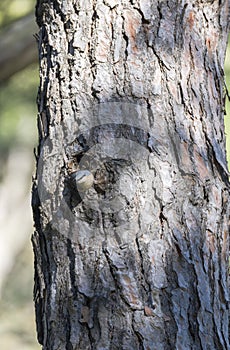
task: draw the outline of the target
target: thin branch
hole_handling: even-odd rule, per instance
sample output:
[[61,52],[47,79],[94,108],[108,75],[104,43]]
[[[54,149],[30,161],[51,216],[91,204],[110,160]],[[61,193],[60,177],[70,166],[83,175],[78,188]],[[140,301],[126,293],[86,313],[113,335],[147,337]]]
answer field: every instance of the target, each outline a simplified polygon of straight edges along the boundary
[[0,82],[8,79],[15,73],[26,67],[26,66],[37,61],[38,57],[36,41],[33,35],[37,32],[37,26],[35,20],[34,13],[24,17],[10,25],[9,27],[3,30],[0,34]]

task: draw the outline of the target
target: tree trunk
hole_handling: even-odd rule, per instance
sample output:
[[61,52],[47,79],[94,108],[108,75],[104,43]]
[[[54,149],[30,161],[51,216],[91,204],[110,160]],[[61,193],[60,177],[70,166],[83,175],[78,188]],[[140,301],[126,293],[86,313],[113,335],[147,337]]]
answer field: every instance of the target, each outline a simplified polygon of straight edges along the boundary
[[228,1],[176,1],[56,0],[50,1],[38,0],[36,11],[40,32],[39,46],[40,58],[40,87],[38,99],[39,145],[37,159],[37,171],[33,188],[33,210],[36,230],[32,238],[35,256],[35,299],[38,339],[44,350],[102,349],[201,350],[229,350],[228,327],[228,270],[229,186],[225,152],[223,68],[228,28]]

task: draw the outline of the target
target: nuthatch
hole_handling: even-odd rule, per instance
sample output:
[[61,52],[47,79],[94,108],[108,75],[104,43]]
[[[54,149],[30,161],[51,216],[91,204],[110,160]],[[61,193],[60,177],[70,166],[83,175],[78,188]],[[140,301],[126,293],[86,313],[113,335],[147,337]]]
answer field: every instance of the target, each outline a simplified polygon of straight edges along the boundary
[[86,170],[79,170],[71,174],[72,183],[76,186],[79,192],[85,192],[90,188],[91,188],[94,182],[94,177],[92,173],[90,171]]

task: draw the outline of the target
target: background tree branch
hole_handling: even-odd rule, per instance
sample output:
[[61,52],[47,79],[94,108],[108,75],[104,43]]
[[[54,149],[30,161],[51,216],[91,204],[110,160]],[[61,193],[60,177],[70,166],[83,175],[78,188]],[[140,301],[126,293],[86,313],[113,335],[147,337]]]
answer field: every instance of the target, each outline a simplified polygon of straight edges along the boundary
[[1,54],[0,59],[0,82],[8,79],[15,73],[19,71],[27,66],[32,63],[36,62],[38,57],[36,41],[33,35],[37,30],[37,26],[34,17],[34,13],[32,13],[20,19],[15,22],[8,27],[3,30],[0,34],[0,50]]

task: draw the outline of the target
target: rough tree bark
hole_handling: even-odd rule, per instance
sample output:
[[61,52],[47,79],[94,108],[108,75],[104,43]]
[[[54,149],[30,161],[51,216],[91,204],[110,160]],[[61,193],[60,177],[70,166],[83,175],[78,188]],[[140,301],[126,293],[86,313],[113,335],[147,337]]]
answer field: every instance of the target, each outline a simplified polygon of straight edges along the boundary
[[[140,349],[163,350],[171,349],[198,350],[229,349],[228,328],[228,264],[229,186],[225,152],[223,66],[227,39],[229,11],[228,1],[210,1],[80,0],[38,0],[36,12],[39,27],[40,85],[38,100],[39,113],[38,117],[39,137],[36,175],[33,188],[33,210],[36,230],[32,238],[35,256],[35,284],[34,295],[36,310],[38,340],[44,349]],[[80,169],[91,171],[95,184],[83,193],[74,185],[73,172]]]

